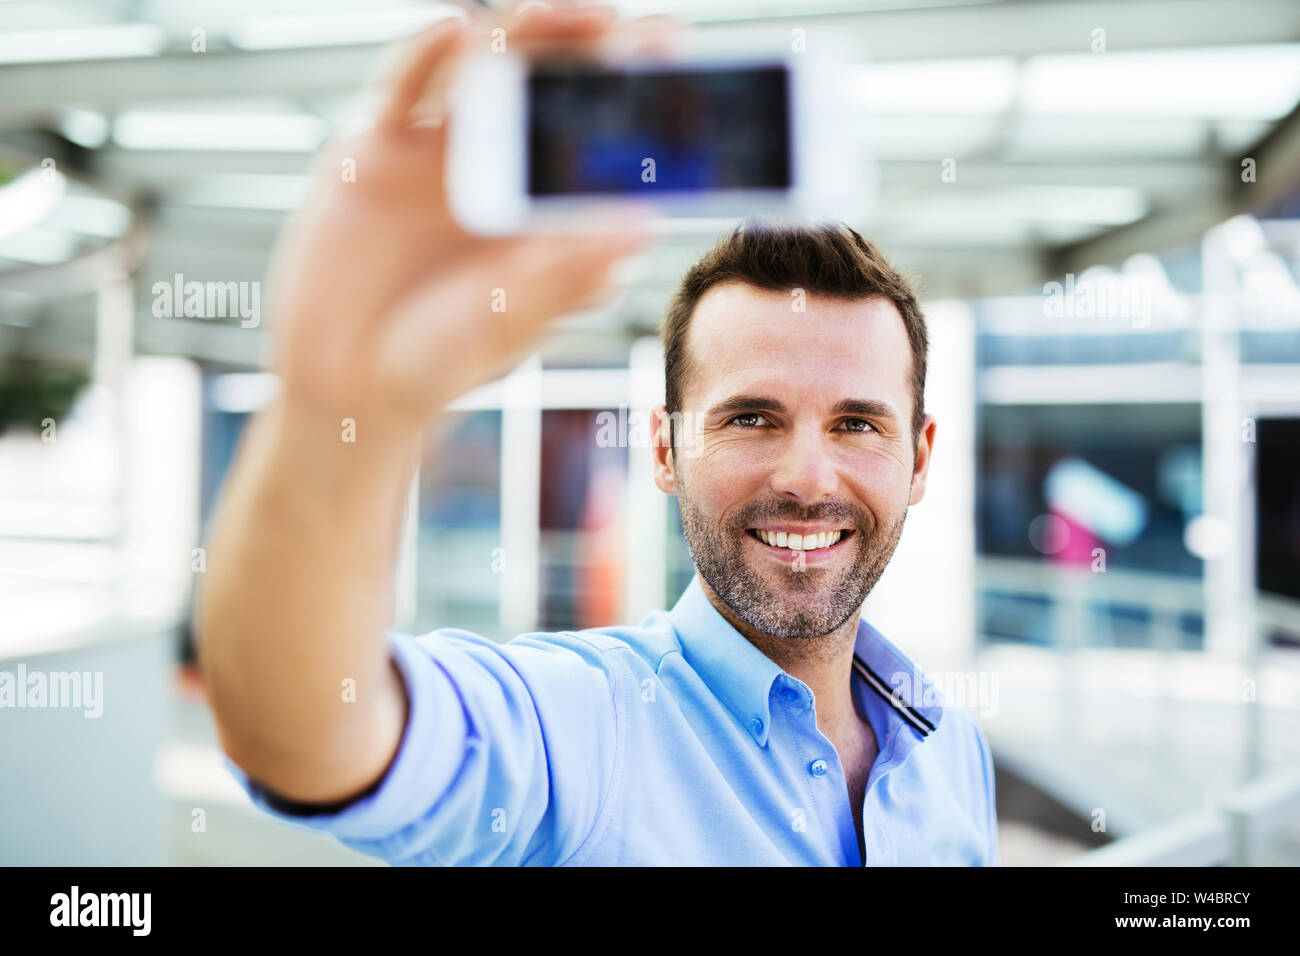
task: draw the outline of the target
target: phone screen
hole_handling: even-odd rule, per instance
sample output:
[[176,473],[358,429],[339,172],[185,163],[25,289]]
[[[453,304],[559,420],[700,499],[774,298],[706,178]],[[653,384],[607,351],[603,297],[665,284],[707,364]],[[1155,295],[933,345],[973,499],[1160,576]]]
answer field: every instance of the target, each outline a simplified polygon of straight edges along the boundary
[[725,190],[777,190],[791,187],[791,87],[789,71],[779,64],[703,70],[662,68],[611,71],[582,64],[535,63],[527,82],[528,189],[533,197],[559,197],[568,195]]

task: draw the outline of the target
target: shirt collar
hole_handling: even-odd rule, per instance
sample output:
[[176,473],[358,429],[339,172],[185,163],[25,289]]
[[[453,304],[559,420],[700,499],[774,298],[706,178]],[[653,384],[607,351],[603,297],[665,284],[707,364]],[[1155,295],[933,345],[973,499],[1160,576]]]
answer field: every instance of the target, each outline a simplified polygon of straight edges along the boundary
[[[714,693],[749,732],[760,746],[766,745],[770,721],[770,700],[773,682],[786,673],[731,625],[707,598],[697,572],[669,614],[683,649],[684,657]],[[931,682],[900,650],[864,620],[860,620],[854,652],[884,687],[873,687],[883,699],[893,698],[895,711],[913,727],[921,739],[938,726],[943,711]],[[899,706],[912,711],[910,717]]]
[[936,731],[941,721],[943,710],[941,698],[935,685],[902,651],[865,620],[860,619],[854,654],[865,667],[866,673],[858,672],[878,698],[888,706],[885,711],[912,728],[920,740]]
[[698,572],[669,614],[682,646],[685,658],[712,691],[761,745],[766,744],[770,718],[770,695],[773,682],[785,672],[731,625],[712,604],[704,593]]

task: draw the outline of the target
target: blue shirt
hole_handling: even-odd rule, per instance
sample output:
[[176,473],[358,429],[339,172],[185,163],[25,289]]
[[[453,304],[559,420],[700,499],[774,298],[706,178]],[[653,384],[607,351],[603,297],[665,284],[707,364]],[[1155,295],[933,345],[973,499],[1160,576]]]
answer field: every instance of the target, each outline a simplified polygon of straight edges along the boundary
[[[709,602],[696,575],[671,612],[653,611],[639,625],[522,635],[505,644],[451,627],[418,637],[388,632],[392,653],[407,687],[410,711],[398,752],[376,787],[338,808],[301,808],[282,801],[225,760],[256,805],[273,815],[331,833],[346,846],[399,865],[998,865],[994,781],[990,748],[972,716],[960,707],[945,706],[936,686],[871,625],[859,621],[853,689],[879,744],[863,807],[853,809],[837,751],[816,726],[813,692],[752,645]],[[853,813],[862,812],[867,860],[860,858]]]

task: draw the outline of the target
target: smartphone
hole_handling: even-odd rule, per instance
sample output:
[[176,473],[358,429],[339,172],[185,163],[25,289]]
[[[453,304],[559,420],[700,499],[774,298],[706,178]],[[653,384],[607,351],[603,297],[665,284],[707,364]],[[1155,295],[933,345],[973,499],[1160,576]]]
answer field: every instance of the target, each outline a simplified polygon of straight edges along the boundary
[[861,137],[839,96],[845,87],[839,60],[803,55],[744,57],[733,54],[609,62],[600,58],[527,57],[502,53],[481,55],[462,65],[448,136],[448,197],[453,214],[467,231],[493,236],[537,229],[581,230],[592,204],[621,200],[647,201],[666,219],[712,219],[757,214],[815,219],[864,212],[872,180]]

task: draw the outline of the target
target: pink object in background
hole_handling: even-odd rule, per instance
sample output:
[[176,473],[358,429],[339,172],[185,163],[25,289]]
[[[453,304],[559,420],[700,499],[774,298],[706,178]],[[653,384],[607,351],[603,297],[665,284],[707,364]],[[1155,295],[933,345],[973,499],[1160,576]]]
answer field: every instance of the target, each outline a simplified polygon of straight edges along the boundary
[[1050,560],[1063,564],[1082,565],[1091,565],[1094,559],[1093,550],[1102,546],[1101,541],[1092,530],[1063,512],[1053,510],[1048,512],[1061,523],[1068,533],[1064,546],[1059,550],[1045,556]]

